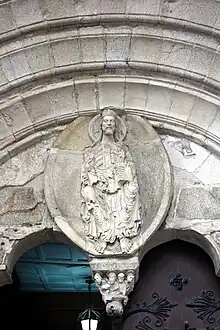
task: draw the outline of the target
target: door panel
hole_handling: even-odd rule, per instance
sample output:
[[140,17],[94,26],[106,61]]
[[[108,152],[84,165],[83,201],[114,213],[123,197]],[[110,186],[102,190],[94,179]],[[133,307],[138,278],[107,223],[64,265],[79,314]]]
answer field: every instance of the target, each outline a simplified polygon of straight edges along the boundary
[[184,329],[189,330],[190,328],[203,329],[207,328],[212,329],[219,327],[220,309],[220,280],[215,274],[212,262],[203,250],[192,244],[176,240],[171,242],[164,244],[150,251],[144,258],[141,263],[139,280],[129,300],[129,304],[126,308],[122,322],[121,329],[125,330]]

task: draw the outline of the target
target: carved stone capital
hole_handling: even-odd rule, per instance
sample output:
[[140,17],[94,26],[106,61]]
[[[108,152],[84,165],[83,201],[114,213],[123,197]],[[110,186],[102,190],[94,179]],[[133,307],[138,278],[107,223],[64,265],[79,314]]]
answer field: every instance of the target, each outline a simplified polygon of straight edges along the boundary
[[122,316],[124,308],[128,304],[128,299],[129,294],[133,291],[135,282],[137,282],[139,273],[139,261],[137,257],[133,257],[131,258],[107,258],[103,259],[93,258],[90,262],[90,266],[93,272],[94,279],[95,283],[99,290],[102,296],[103,301],[106,305],[106,311],[109,316]]

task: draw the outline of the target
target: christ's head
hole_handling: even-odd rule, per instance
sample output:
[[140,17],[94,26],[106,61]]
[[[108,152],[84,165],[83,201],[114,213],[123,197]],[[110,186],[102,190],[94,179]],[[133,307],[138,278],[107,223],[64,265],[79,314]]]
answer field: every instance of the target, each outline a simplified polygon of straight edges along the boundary
[[116,113],[112,110],[107,108],[103,111],[102,116],[101,127],[104,134],[108,136],[113,136],[115,132],[116,126]]

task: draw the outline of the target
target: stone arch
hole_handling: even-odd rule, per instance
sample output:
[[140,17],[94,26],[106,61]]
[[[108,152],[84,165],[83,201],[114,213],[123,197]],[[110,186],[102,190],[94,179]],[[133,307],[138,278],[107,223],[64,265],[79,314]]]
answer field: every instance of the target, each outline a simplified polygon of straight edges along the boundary
[[[219,37],[219,18],[220,6],[218,1],[214,0],[208,2],[202,1],[157,1],[152,5],[152,1],[126,0],[116,4],[110,0],[94,0],[85,6],[85,1],[71,3],[63,0],[62,5],[56,0],[51,4],[49,0],[42,3],[38,0],[16,1],[6,1],[1,6],[1,24],[0,39],[2,43],[0,54],[0,94],[1,128],[3,133],[2,146],[12,146],[23,138],[33,135],[51,126],[55,127],[68,122],[81,113],[99,110],[103,105],[103,95],[108,100],[106,90],[113,93],[117,92],[116,102],[118,106],[141,110],[157,125],[165,127],[169,130],[185,133],[210,145],[219,144],[219,96],[219,76],[218,72],[219,50],[217,38]],[[160,108],[154,109],[149,105],[142,105],[144,91],[148,86],[150,90],[149,94],[163,94],[166,101],[163,106],[156,104]],[[133,87],[139,94],[142,101],[126,105],[126,85],[128,81],[129,92]],[[184,102],[184,114],[173,106],[177,98]],[[136,82],[142,78],[146,81],[138,88]],[[3,152],[5,157],[15,149]],[[100,89],[104,91],[100,98]]]
[[30,249],[44,243],[49,242],[53,242],[62,243],[73,247],[73,242],[71,241],[60,231],[53,230],[52,228],[44,228],[35,231],[31,230],[29,234],[25,233],[21,234],[19,238],[17,232],[13,233],[18,237],[13,239],[13,234],[8,233],[10,239],[1,239],[2,254],[1,256],[3,260],[3,264],[0,269],[0,286],[7,284],[11,282],[11,277],[14,267],[16,263],[23,254]]
[[[146,117],[159,132],[186,138],[203,146],[218,156],[220,155],[220,117],[219,112],[220,100],[219,96],[220,82],[219,70],[220,54],[219,49],[220,5],[219,1],[192,0],[188,1],[180,0],[169,1],[133,0],[117,1],[109,0],[71,1],[66,1],[17,0],[12,2],[6,1],[0,5],[0,142],[0,163],[6,164],[15,156],[38,142],[46,140],[60,131],[77,116],[94,114],[105,106],[110,104],[125,109],[129,113]],[[10,274],[16,261],[22,253],[39,239],[39,243],[48,240],[48,235],[61,235],[43,225],[44,229],[34,228],[34,233],[27,233],[19,240],[10,233],[4,240],[3,263],[0,267],[0,280],[2,284],[10,282]],[[215,232],[210,230],[208,234],[195,229],[170,229],[165,226],[148,244],[159,245],[160,235],[164,235],[162,241],[178,238],[200,245],[211,257],[215,266],[216,274],[219,274],[219,240],[216,233],[220,228],[214,228]],[[147,244],[144,253],[149,249]],[[8,185],[4,181],[3,188]]]
[[177,239],[180,240],[191,243],[198,246],[203,249],[206,254],[211,258],[217,276],[220,276],[220,264],[219,260],[220,256],[220,253],[218,245],[216,241],[212,235],[204,235],[200,232],[196,230],[192,229],[184,230],[178,230],[176,229],[166,230],[167,229],[158,231],[146,245],[143,250],[141,254],[141,261],[145,255],[151,250],[155,247],[163,244],[164,243],[172,241]]
[[[179,83],[175,80],[162,79],[129,75],[116,75],[112,77],[102,75],[96,78],[80,78],[60,83],[48,84],[47,89],[35,86],[34,92],[28,91],[21,97],[15,97],[9,102],[5,99],[0,107],[3,116],[7,123],[3,131],[5,135],[3,142],[4,151],[1,156],[2,161],[17,153],[36,141],[46,137],[53,132],[61,130],[64,125],[70,122],[79,115],[94,114],[102,108],[110,104],[120,108],[125,108],[128,113],[144,116],[159,130],[167,131],[174,135],[185,136],[212,150],[218,154],[220,138],[219,128],[219,111],[220,101],[219,97],[211,93],[184,83]],[[22,123],[17,122],[22,120]]]

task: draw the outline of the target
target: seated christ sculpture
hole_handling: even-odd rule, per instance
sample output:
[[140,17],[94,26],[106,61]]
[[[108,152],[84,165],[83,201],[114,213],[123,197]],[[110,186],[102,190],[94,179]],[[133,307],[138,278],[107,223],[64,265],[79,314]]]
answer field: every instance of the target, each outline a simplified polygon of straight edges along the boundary
[[84,156],[84,161],[81,172],[81,192],[82,200],[81,215],[84,222],[85,232],[88,237],[95,241],[95,250],[103,254],[108,244],[114,244],[117,240],[120,245],[122,253],[128,253],[132,245],[131,238],[136,236],[141,225],[140,212],[139,190],[136,172],[133,160],[130,152],[128,148],[119,137],[120,127],[121,120],[112,108],[108,107],[102,111],[101,118],[100,137],[89,147],[85,149]]

